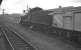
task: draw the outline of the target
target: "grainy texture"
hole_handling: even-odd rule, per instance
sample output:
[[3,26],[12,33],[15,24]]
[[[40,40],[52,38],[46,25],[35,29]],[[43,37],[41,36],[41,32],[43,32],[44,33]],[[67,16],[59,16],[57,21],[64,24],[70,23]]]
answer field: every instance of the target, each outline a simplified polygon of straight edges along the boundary
[[52,38],[45,35],[40,32],[34,32],[30,30],[26,30],[26,29],[18,25],[14,25],[10,24],[12,25],[7,25],[11,27],[9,28],[13,28],[21,33],[22,37],[23,35],[25,39],[26,37],[27,41],[29,38],[29,42],[33,45],[40,50],[80,50],[80,48],[76,48],[73,46],[67,43],[62,41],[57,38]]

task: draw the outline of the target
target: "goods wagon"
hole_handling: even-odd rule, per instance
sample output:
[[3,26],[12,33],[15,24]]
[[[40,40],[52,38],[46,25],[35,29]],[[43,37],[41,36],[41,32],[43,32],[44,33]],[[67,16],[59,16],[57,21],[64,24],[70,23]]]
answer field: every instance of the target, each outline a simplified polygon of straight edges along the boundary
[[47,15],[47,12],[41,11],[40,12],[36,12],[34,15],[34,13],[30,15],[33,16],[31,18],[31,22],[34,23],[38,23],[46,25],[50,25],[52,20],[52,16],[51,15]]
[[81,21],[80,23],[81,19],[81,11],[68,11],[70,12],[66,11],[68,12],[63,12],[57,13],[59,12],[55,12],[51,15],[53,15],[52,26],[55,27],[61,28],[69,30],[80,31],[81,33]]
[[[55,11],[52,13],[53,17],[52,24],[53,32],[57,33],[58,36],[63,36],[70,39],[71,40],[77,41],[77,42],[81,42],[81,21],[80,23],[81,19],[81,7],[77,8],[77,7],[74,8],[67,11],[63,9],[60,11],[56,10],[58,11]],[[49,15],[50,15],[50,14],[49,13]],[[81,43],[80,43],[80,44],[81,44]]]

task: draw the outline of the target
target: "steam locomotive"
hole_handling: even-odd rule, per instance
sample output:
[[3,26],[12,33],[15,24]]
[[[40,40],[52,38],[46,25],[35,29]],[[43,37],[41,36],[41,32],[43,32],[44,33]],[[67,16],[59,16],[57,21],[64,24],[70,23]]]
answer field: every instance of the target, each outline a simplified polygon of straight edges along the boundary
[[21,18],[20,24],[28,26],[28,27],[43,31],[46,31],[47,33],[50,32],[52,32],[48,34],[52,34],[51,33],[54,35],[57,35],[68,39],[71,40],[79,42],[81,42],[81,21],[80,23],[81,19],[81,7],[62,7],[64,8],[59,8],[48,10],[43,10],[31,12],[28,13],[22,17]]

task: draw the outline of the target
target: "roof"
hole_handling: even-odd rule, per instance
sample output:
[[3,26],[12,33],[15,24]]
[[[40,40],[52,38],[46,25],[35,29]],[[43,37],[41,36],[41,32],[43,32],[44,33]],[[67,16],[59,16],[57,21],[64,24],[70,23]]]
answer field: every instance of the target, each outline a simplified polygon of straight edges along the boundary
[[54,11],[51,13],[47,15],[52,15],[56,13],[60,13],[71,12],[81,12],[81,7],[62,7],[64,8],[59,8],[48,10],[50,11]]

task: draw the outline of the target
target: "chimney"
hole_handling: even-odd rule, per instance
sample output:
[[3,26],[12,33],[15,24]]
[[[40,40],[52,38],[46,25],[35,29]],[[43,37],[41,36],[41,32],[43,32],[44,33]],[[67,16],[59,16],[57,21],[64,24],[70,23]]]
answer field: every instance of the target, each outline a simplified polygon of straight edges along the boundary
[[62,6],[59,6],[59,8],[62,8]]

